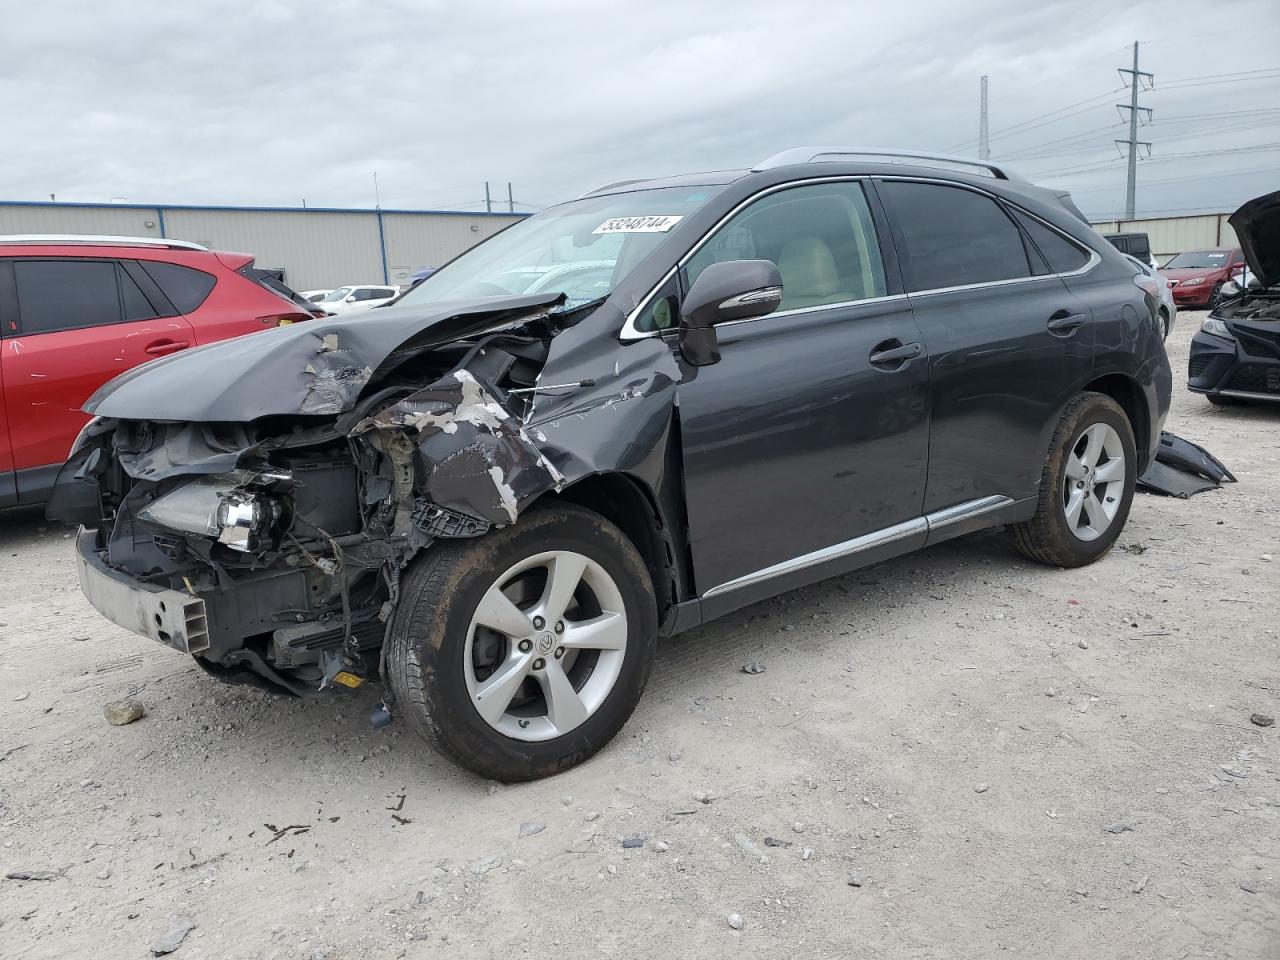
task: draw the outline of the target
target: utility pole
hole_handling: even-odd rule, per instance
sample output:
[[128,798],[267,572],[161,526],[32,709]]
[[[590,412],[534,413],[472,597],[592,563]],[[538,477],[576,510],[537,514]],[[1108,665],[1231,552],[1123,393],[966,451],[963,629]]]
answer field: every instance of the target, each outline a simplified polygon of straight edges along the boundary
[[1138,96],[1142,85],[1141,78],[1146,76],[1154,85],[1154,74],[1139,70],[1139,44],[1136,40],[1133,45],[1133,69],[1118,68],[1119,74],[1129,74],[1130,103],[1116,105],[1119,110],[1129,110],[1129,136],[1127,140],[1116,140],[1116,144],[1125,144],[1127,148],[1127,162],[1126,219],[1131,220],[1136,217],[1136,170],[1139,146],[1145,147],[1149,157],[1151,142],[1137,140],[1139,112],[1145,112],[1149,123],[1152,116],[1152,108],[1138,106]]
[[508,208],[509,212],[514,213],[514,205],[512,187],[512,183],[509,181],[507,185],[508,189]]
[[485,181],[485,198],[486,212],[492,212],[492,204],[490,192],[490,185],[488,181]]
[[990,156],[988,122],[988,76],[982,74],[980,84],[979,148],[979,159],[988,160]]

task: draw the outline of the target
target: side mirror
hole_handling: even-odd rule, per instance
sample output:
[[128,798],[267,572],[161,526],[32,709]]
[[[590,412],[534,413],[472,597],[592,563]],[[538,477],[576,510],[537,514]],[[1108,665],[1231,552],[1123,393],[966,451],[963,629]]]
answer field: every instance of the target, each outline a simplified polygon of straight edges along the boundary
[[348,303],[352,303],[356,301],[356,296],[353,294],[345,298],[344,302]]
[[715,324],[763,317],[776,310],[782,299],[783,287],[780,272],[771,260],[738,260],[712,264],[702,271],[692,285],[683,302],[680,329],[680,345],[682,354],[690,364],[707,365],[720,361]]
[[1224,282],[1220,291],[1221,298],[1233,298],[1237,296],[1241,293],[1241,288],[1237,280],[1233,279]]

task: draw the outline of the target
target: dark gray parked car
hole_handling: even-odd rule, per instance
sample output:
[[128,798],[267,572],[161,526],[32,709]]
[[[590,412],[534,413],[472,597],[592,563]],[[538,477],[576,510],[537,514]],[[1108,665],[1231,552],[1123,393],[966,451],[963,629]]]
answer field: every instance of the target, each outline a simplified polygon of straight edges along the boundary
[[94,415],[60,479],[50,515],[84,525],[77,545],[84,593],[107,618],[194,656],[207,671],[234,682],[252,678],[308,697],[383,677],[390,714],[404,717],[448,755],[483,775],[509,780],[539,777],[586,760],[620,730],[646,685],[656,641],[763,598],[991,525],[1006,524],[1023,553],[1058,567],[1090,563],[1118,537],[1169,406],[1171,380],[1152,282],[1080,219],[1069,200],[984,164],[819,147],[786,152],[748,170],[613,184],[524,220],[456,259],[388,307],[189,351],[120,376],[87,403]]

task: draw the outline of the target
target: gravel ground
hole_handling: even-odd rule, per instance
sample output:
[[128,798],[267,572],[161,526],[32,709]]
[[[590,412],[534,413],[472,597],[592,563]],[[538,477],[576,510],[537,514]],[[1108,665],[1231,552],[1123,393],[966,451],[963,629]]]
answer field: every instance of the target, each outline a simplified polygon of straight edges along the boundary
[[[1280,726],[1254,726],[1250,714],[1280,715],[1276,603],[1280,585],[1280,408],[1214,408],[1180,386],[1197,314],[1183,315],[1170,341],[1177,382],[1170,428],[1210,447],[1241,481],[1187,502],[1139,494],[1118,548],[1094,567],[1058,572],[1019,560],[998,533],[980,534],[763,603],[664,645],[638,713],[611,746],[586,766],[540,783],[509,787],[482,782],[439,759],[402,728],[369,729],[372,690],[325,703],[301,703],[215,683],[179,654],[105,624],[79,595],[66,534],[29,510],[0,515],[0,868],[53,873],[52,880],[0,880],[0,939],[7,957],[146,957],[178,920],[194,922],[176,958],[312,958],[614,956],[758,956],[933,958],[1024,957],[1241,958],[1280,957]],[[108,726],[103,704],[130,695],[146,704],[146,717],[128,726]],[[767,668],[754,676],[740,670],[753,657]]]

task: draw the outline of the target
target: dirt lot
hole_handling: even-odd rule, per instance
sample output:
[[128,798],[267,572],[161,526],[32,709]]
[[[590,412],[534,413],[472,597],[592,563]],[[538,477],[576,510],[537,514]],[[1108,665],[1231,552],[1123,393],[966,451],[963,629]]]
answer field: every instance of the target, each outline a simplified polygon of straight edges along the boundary
[[[505,787],[480,781],[435,757],[402,728],[369,729],[373,692],[306,704],[215,683],[179,654],[105,624],[79,595],[66,535],[30,511],[0,515],[0,868],[55,872],[54,880],[0,880],[0,941],[10,957],[143,957],[176,917],[195,922],[177,958],[319,958],[581,956],[975,958],[979,957],[1240,958],[1280,957],[1280,726],[1253,726],[1250,714],[1280,715],[1280,408],[1215,408],[1181,388],[1189,339],[1201,315],[1183,314],[1171,340],[1176,386],[1170,428],[1209,447],[1237,473],[1239,484],[1186,501],[1139,495],[1119,548],[1097,566],[1065,573],[1018,560],[998,533],[972,537],[776,599],[664,645],[640,710],[611,747],[586,766],[542,783]],[[105,723],[103,703],[129,694],[145,702],[147,717],[124,728]],[[768,668],[757,676],[740,670],[753,657]],[[521,838],[521,825],[535,820],[546,828]]]

